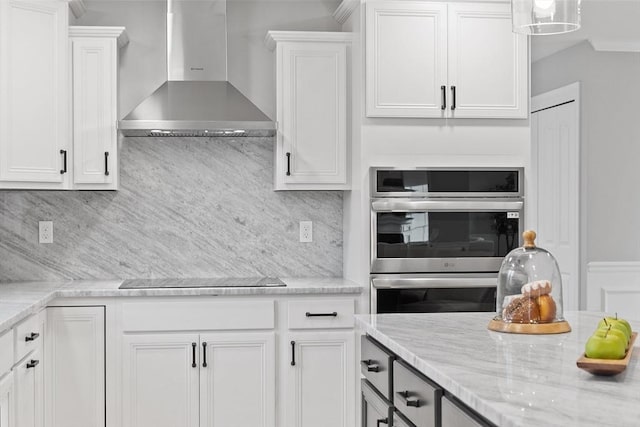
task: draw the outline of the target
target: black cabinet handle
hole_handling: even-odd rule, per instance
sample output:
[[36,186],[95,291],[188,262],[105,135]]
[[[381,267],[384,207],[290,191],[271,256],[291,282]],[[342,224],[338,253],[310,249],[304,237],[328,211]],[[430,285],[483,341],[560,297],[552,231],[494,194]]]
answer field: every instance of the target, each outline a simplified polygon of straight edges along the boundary
[[204,342],[202,343],[203,351],[203,362],[202,366],[206,368],[207,366],[206,352],[207,344],[208,343]]
[[108,162],[109,152],[105,152],[104,154],[105,158],[105,176],[109,176]]
[[387,426],[389,422],[388,418],[383,418],[385,419],[378,419],[375,426],[380,427],[381,424],[387,424]]
[[63,169],[60,170],[60,174],[64,174],[67,173],[67,150],[65,150],[61,149],[59,153],[63,155]]
[[27,369],[34,368],[40,363],[39,360],[33,360],[33,359],[28,362],[26,366]]
[[455,110],[456,108],[456,86],[451,86],[452,96],[452,103],[451,110]]
[[196,353],[197,343],[193,342],[192,345],[192,368],[196,368],[197,367],[196,360]]
[[286,175],[289,176],[291,175],[290,162],[291,157],[291,153],[289,152],[286,153],[287,161],[287,168]]
[[30,335],[25,337],[25,342],[33,341],[39,337],[41,335],[38,333],[32,332]]
[[418,408],[421,406],[421,402],[418,398],[413,398],[409,395],[409,391],[402,391],[396,393],[407,407],[413,407]]
[[295,341],[291,341],[291,351],[292,357],[291,362],[291,366],[295,366],[296,365],[295,358]]
[[380,371],[379,366],[378,364],[374,364],[376,363],[370,359],[366,360],[362,360],[361,363],[362,364],[366,366],[368,372],[378,372]]
[[315,313],[307,312],[305,313],[306,317],[337,317],[338,313],[337,312],[323,313]]
[[442,85],[444,86],[441,86],[441,97],[442,101],[441,106],[441,110],[445,110],[446,108],[447,101],[446,100],[446,86]]

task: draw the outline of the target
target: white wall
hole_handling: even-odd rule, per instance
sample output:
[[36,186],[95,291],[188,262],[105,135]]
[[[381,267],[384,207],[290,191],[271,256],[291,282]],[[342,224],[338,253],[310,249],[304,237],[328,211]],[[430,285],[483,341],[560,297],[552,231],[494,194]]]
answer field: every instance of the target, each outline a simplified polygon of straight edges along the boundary
[[167,80],[166,63],[166,2],[162,0],[115,1],[85,0],[88,11],[77,20],[71,20],[69,25],[125,26],[131,43],[121,49],[119,58],[120,62],[119,115],[121,119],[163,83]]
[[339,0],[227,0],[228,56],[228,73],[229,81],[269,117],[274,120],[276,116],[275,63],[275,53],[267,49],[263,42],[268,30],[339,31],[340,27],[333,17],[333,13],[339,4]]
[[581,81],[581,146],[584,151],[582,157],[585,162],[584,177],[581,183],[585,209],[582,213],[586,226],[586,262],[597,261],[640,261],[640,193],[638,189],[639,178],[637,168],[640,152],[640,53],[596,52],[587,41],[538,61],[532,65],[532,91],[534,95],[577,81]]

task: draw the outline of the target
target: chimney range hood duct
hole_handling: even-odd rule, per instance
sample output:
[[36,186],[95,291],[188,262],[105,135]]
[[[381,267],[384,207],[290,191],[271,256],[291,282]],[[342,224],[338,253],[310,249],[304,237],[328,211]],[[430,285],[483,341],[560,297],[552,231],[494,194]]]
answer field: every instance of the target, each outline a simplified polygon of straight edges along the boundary
[[168,80],[119,122],[119,128],[125,136],[158,136],[162,137],[179,136],[274,136],[276,124],[227,81],[226,1],[222,0],[196,1],[184,0],[167,0],[167,70]]

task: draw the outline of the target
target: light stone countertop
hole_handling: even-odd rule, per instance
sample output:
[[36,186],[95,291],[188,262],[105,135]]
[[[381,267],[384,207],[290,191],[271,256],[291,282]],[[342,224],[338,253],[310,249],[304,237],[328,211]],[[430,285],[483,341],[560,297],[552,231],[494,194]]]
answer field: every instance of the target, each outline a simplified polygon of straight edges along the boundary
[[[404,360],[487,419],[500,427],[553,426],[573,427],[640,426],[640,350],[637,343],[628,366],[623,373],[611,377],[594,376],[578,368],[576,362],[583,352],[586,341],[596,328],[602,313],[584,312],[569,312],[564,314],[572,328],[572,332],[558,335],[520,335],[499,333],[486,330],[493,313],[384,314],[356,316],[357,325]],[[631,321],[633,331],[640,329],[640,322]]]
[[146,289],[133,289],[119,290],[122,280],[84,280],[61,282],[22,282],[0,283],[0,335],[30,315],[38,312],[50,302],[57,298],[127,297],[170,296],[227,296],[250,295],[288,295],[311,294],[361,294],[364,288],[356,283],[340,278],[280,278],[287,286],[283,287],[256,287],[176,288]]

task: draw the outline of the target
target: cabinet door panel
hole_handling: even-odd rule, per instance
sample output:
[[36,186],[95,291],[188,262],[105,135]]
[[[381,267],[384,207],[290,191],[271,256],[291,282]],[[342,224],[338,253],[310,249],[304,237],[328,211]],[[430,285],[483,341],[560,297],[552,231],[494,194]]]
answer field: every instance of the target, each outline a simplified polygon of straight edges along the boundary
[[[247,426],[264,427],[275,427],[275,336],[274,332],[252,333],[235,333],[202,334],[200,350],[202,354],[200,366],[200,401],[201,427],[243,427]],[[206,342],[206,366],[204,366],[204,346]]]
[[14,391],[13,372],[8,372],[0,380],[0,427],[14,427]]
[[116,39],[74,38],[72,42],[73,86],[73,117],[74,167],[73,178],[75,184],[107,184],[113,182],[113,177],[117,176],[116,130],[117,113],[116,108],[117,85],[116,80],[117,67],[116,60]]
[[[347,183],[346,168],[346,115],[346,47],[344,43],[305,43],[286,43],[282,48],[282,93],[283,101],[279,107],[281,112],[279,116],[282,126],[279,136],[283,152],[280,157],[283,184],[343,184]],[[290,159],[283,158],[290,152]]]
[[51,307],[47,309],[48,327],[47,334],[46,373],[47,377],[46,386],[47,399],[46,416],[48,427],[103,427],[105,423],[105,362],[104,307]]
[[441,86],[447,86],[446,39],[446,4],[408,1],[375,1],[366,3],[366,96],[367,117],[444,117],[443,102]]
[[[354,332],[335,332],[313,333],[290,333],[285,343],[286,349],[295,365],[288,363],[284,366],[286,381],[286,426],[291,427],[352,427],[355,422],[355,385]],[[291,341],[295,342],[292,350]]]
[[123,427],[177,427],[197,427],[199,422],[198,417],[199,394],[198,389],[199,376],[198,361],[198,354],[196,350],[195,367],[193,367],[193,342],[198,346],[199,338],[197,334],[160,334],[156,335],[128,335],[124,337],[123,396]]
[[42,409],[41,407],[43,400],[43,378],[42,351],[39,347],[31,353],[14,367],[14,378],[16,386],[15,405],[16,410],[15,423],[15,427],[42,427],[43,423]]
[[46,1],[22,1],[10,0],[0,2],[0,94],[0,181],[6,181],[59,184],[58,186],[33,184],[34,188],[62,188],[67,175],[61,174],[64,159],[59,150],[67,149],[68,122],[67,33],[68,6],[66,2],[52,0]]
[[482,117],[526,118],[528,107],[528,73],[527,40],[525,36],[512,33],[510,9],[509,4],[450,3],[449,8],[448,38],[449,84],[456,89],[455,110],[451,111],[452,117]]

